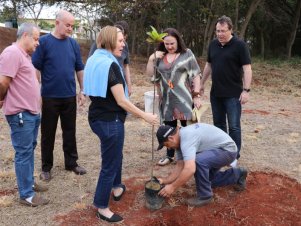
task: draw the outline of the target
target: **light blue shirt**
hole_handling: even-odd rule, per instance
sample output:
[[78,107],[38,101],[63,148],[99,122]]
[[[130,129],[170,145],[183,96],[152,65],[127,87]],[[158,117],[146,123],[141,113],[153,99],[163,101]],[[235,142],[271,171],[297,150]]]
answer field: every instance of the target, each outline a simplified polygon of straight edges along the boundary
[[177,150],[176,155],[177,153],[177,160],[192,160],[196,158],[196,154],[207,150],[214,149],[221,149],[232,152],[237,152],[237,147],[235,143],[229,135],[220,129],[212,125],[203,123],[196,123],[180,129],[179,136],[180,134],[180,150]]
[[[115,62],[120,67],[120,71],[124,80],[125,80],[122,68],[112,53],[104,49],[97,49],[92,56],[88,58],[84,72],[84,94],[89,95],[87,96],[101,97],[105,98],[107,93],[109,71],[112,63]],[[128,98],[128,92],[127,85],[125,81],[125,96]]]

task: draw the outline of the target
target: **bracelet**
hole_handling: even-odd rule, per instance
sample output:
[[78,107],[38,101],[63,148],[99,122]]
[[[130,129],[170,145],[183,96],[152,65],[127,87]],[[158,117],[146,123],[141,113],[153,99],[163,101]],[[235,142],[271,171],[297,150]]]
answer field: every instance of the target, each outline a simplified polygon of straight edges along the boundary
[[250,89],[243,88],[243,91],[246,91],[247,93],[250,92]]
[[80,93],[84,95],[85,95],[83,90],[81,90]]
[[200,92],[192,92],[192,96],[194,99],[195,96],[199,96],[200,98]]
[[201,98],[201,95],[199,94],[195,95],[194,94],[193,98],[198,97],[196,98]]

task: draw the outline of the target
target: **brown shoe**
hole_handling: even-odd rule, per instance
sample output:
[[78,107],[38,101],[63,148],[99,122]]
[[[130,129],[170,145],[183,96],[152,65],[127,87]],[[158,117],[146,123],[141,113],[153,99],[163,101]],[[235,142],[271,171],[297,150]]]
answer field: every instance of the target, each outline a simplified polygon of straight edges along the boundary
[[33,207],[35,207],[48,204],[50,200],[49,200],[37,195],[38,194],[35,194],[32,199],[31,202],[30,202],[25,199],[20,199],[20,202],[21,204]]
[[43,172],[40,174],[40,180],[47,182],[49,182],[51,179],[51,175],[50,171],[48,172],[41,171]]
[[213,197],[211,197],[204,199],[196,197],[195,198],[191,198],[187,200],[187,204],[190,206],[193,206],[198,207],[206,205],[212,202],[213,201]]
[[71,169],[66,168],[66,170],[71,171],[72,171],[76,174],[79,175],[83,175],[87,173],[87,172],[84,168],[80,166],[77,166]]
[[34,191],[37,192],[44,192],[48,190],[48,187],[45,186],[40,184],[34,183],[33,188]]

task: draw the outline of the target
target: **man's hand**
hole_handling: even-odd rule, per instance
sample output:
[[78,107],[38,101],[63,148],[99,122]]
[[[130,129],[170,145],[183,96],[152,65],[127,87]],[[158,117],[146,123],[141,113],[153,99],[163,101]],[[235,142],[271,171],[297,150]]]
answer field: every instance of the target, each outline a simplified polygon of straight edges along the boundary
[[82,91],[80,91],[80,93],[78,95],[78,102],[79,106],[84,106],[86,99],[85,95],[82,93]]
[[167,184],[169,185],[166,185],[160,190],[159,195],[163,197],[170,197],[171,195],[175,190],[174,186],[171,184]]
[[240,99],[241,104],[243,104],[247,103],[250,97],[249,93],[245,91],[243,91],[240,96],[239,101]]

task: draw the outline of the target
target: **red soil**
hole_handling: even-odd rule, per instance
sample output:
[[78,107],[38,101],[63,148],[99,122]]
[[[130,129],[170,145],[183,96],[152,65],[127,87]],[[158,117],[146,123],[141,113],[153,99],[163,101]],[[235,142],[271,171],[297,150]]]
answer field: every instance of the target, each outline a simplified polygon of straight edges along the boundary
[[[247,179],[247,189],[242,192],[235,192],[232,187],[228,187],[218,188],[214,190],[214,202],[204,207],[194,208],[189,207],[185,204],[185,200],[188,196],[188,191],[192,192],[195,191],[194,185],[186,186],[174,194],[173,197],[165,202],[160,210],[152,211],[148,210],[145,206],[144,191],[144,184],[146,180],[139,178],[132,178],[125,181],[127,188],[126,193],[120,202],[111,201],[110,205],[112,210],[118,213],[124,217],[123,225],[137,226],[146,225],[151,226],[168,225],[172,226],[181,225],[271,225],[301,225],[301,185],[294,180],[282,175],[271,173],[251,172]],[[54,220],[64,226],[79,225],[86,226],[107,224],[96,218],[96,208],[90,206],[83,210],[74,210],[67,214],[56,216]]]

